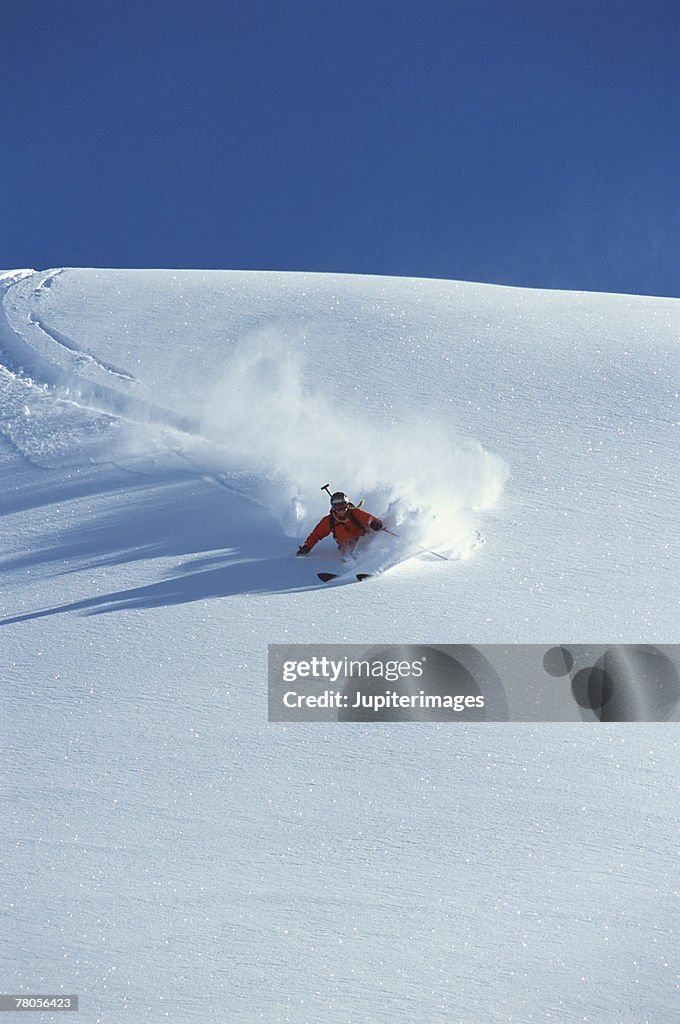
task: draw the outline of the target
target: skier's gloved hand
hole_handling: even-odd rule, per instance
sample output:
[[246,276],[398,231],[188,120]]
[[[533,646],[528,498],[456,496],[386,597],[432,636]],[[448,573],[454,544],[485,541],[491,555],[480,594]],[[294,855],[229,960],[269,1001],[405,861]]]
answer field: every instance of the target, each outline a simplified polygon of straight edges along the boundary
[[295,556],[305,556],[310,553],[310,548],[303,544],[298,549]]
[[383,522],[378,519],[372,519],[369,525],[371,529],[375,531],[379,531],[383,529]]

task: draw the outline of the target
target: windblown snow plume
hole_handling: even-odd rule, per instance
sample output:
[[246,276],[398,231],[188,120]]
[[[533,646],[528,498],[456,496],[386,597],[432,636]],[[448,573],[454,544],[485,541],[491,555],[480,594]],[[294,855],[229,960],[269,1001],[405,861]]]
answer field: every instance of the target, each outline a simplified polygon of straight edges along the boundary
[[496,504],[509,474],[505,463],[474,440],[462,438],[444,423],[401,414],[388,433],[354,402],[325,396],[306,382],[303,345],[294,346],[274,327],[250,334],[234,347],[222,377],[208,396],[200,432],[224,451],[225,467],[252,475],[258,499],[272,511],[290,534],[300,537],[328,510],[327,497],[319,492],[324,483],[347,492],[355,504],[361,500],[409,545],[431,546],[460,557],[479,544],[478,513]]

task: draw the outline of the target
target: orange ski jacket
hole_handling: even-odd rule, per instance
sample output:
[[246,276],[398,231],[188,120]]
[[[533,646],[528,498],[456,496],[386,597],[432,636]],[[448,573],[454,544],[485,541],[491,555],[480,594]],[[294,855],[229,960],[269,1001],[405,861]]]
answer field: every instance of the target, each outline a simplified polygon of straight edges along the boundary
[[[336,541],[339,546],[355,541],[366,532],[371,521],[381,522],[377,518],[364,510],[353,507],[349,511],[345,519],[341,520],[330,513],[321,519],[305,541],[305,546],[309,549],[313,548],[319,541],[333,533]],[[360,525],[353,523],[352,516]]]

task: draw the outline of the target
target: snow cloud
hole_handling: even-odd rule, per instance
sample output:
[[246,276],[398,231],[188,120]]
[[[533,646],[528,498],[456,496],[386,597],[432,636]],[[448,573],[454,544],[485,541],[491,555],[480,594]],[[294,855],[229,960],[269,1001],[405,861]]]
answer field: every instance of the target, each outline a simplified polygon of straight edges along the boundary
[[364,498],[366,507],[410,541],[460,555],[480,541],[476,526],[479,512],[497,503],[509,472],[502,459],[484,449],[477,441],[457,435],[454,424],[443,420],[425,423],[414,414],[406,414],[392,427],[322,393],[317,374],[307,372],[304,344],[295,345],[288,332],[273,326],[249,334],[234,346],[220,379],[207,395],[200,431],[224,452],[224,467],[251,474],[256,481],[257,498],[267,505],[291,534],[297,536],[327,512],[327,498],[319,492],[324,483],[347,492],[355,503]]

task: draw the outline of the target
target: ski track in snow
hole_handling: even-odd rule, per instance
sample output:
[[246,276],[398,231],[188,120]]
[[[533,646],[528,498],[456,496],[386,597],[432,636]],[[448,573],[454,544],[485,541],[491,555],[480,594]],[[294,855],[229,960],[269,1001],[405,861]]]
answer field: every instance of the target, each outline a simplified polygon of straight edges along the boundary
[[123,381],[134,381],[133,375],[99,359],[92,353],[82,349],[55,329],[49,327],[35,314],[31,313],[29,319],[31,324],[35,326],[45,337],[75,356],[74,370],[77,371],[91,364],[96,367],[119,378]]
[[[99,428],[104,440],[91,451],[80,432],[75,439],[76,455],[80,444],[85,441],[88,461],[111,462],[134,473],[145,459],[149,460],[148,473],[154,473],[153,458],[165,454],[169,463],[176,454],[195,473],[203,474],[204,470],[177,448],[180,443],[193,443],[199,423],[118,389],[135,383],[134,374],[99,359],[53,328],[49,328],[32,309],[32,302],[42,291],[50,288],[53,281],[63,270],[37,274],[28,273],[17,280],[6,278],[3,300],[4,323],[0,323],[1,374],[10,397],[9,407],[21,407],[19,417],[30,418],[34,408],[54,413],[53,430],[56,436],[63,430],[63,409],[70,411],[88,436]],[[124,445],[118,451],[110,438],[121,427],[140,428],[153,433],[157,442],[149,454],[132,452]],[[45,466],[44,452],[34,452],[24,436],[18,439],[5,417],[5,433],[25,456],[39,465]],[[245,490],[216,477],[205,475],[215,483],[247,497]],[[57,461],[64,461],[64,445],[56,442]],[[43,417],[39,427],[43,436],[47,425]]]

